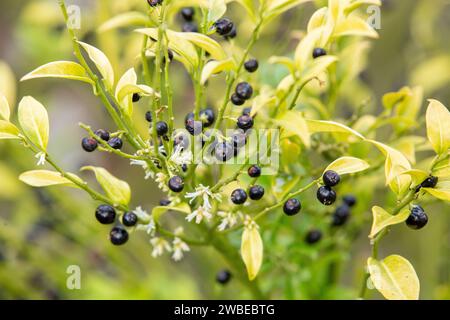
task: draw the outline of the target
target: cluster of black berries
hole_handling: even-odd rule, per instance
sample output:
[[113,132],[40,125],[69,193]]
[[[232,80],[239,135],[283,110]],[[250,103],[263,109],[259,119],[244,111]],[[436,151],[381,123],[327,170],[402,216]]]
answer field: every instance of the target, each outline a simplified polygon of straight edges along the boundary
[[[110,240],[112,244],[117,245],[123,245],[128,241],[129,235],[127,231],[124,227],[132,227],[136,225],[138,221],[138,218],[136,214],[132,212],[125,212],[122,217],[122,225],[114,226],[110,232]],[[108,205],[101,205],[97,207],[95,214],[96,218],[100,223],[105,225],[112,224],[115,222],[117,216],[116,211],[112,206]]]
[[221,18],[214,23],[214,27],[217,33],[222,36],[226,39],[231,39],[236,37],[237,33],[236,27],[234,23],[228,18]]
[[112,148],[117,150],[121,149],[123,145],[123,140],[119,137],[110,137],[110,133],[102,129],[98,129],[100,130],[95,131],[96,138],[88,137],[82,139],[82,143],[81,144],[83,149],[87,152],[92,152],[96,150],[98,146],[98,139],[100,139],[108,143],[108,145]]
[[329,170],[324,173],[324,174],[322,178],[324,184],[325,185],[320,187],[317,191],[317,198],[322,204],[327,205],[331,205],[335,202],[336,198],[336,192],[331,188],[336,185],[340,182],[340,178],[339,174],[334,171],[330,170]]
[[185,120],[185,128],[191,135],[196,136],[202,133],[203,129],[212,126],[215,120],[215,111],[210,107],[200,110],[199,116],[201,121],[196,121],[193,111],[186,115]]
[[199,31],[197,23],[194,21],[195,13],[195,9],[192,7],[186,7],[181,9],[180,14],[182,18],[183,18],[185,22],[182,26],[182,31],[185,32],[197,32]]
[[249,83],[245,82],[240,82],[236,87],[235,91],[232,95],[230,99],[233,104],[239,106],[244,104],[246,100],[248,100],[252,97],[253,93],[253,89],[251,85]]
[[[249,188],[248,193],[243,189],[237,189],[232,192],[231,197],[231,201],[235,204],[240,205],[245,203],[248,197],[252,200],[260,200],[264,196],[265,190],[261,185],[254,185]],[[261,174],[261,168],[256,165],[252,165],[248,170],[248,175],[253,178],[258,178]]]
[[345,224],[348,220],[351,214],[351,209],[356,203],[356,198],[352,195],[347,195],[343,197],[343,204],[338,207],[337,207],[332,216],[332,226],[341,226]]

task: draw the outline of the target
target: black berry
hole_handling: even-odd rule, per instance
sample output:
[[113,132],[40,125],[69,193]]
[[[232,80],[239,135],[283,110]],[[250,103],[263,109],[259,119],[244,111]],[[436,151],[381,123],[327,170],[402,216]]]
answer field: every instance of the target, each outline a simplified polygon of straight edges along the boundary
[[326,186],[322,186],[318,189],[317,194],[317,198],[322,204],[326,205],[330,205],[334,203],[336,199],[336,192],[330,187]]
[[184,182],[182,178],[178,176],[171,177],[168,183],[168,186],[171,191],[178,193],[182,191],[184,187]]
[[213,109],[211,108],[207,108],[200,111],[200,118],[202,121],[204,127],[209,127],[214,123],[215,119],[215,114]]
[[152,113],[151,111],[147,111],[145,115],[146,122],[147,121],[151,123],[152,121]]
[[163,0],[147,0],[148,4],[152,7],[154,7],[158,6],[162,4]]
[[234,154],[234,146],[228,143],[224,142],[222,143],[218,143],[215,148],[215,156],[217,160],[222,161],[226,161],[232,158]]
[[138,217],[135,213],[131,212],[128,212],[123,215],[122,220],[123,225],[128,226],[126,227],[131,227],[136,225],[138,221]]
[[314,244],[320,241],[322,237],[322,232],[319,230],[310,230],[307,234],[305,240],[308,244]]
[[217,33],[224,36],[228,34],[232,31],[234,25],[232,21],[230,19],[226,18],[221,18],[214,23],[214,27],[215,27]]
[[327,53],[325,49],[321,48],[315,48],[312,55],[314,59],[318,58],[318,57],[327,55]]
[[163,121],[161,121],[156,124],[156,131],[158,136],[165,136],[168,132],[169,129],[167,123]]
[[341,226],[345,224],[348,220],[350,216],[350,209],[348,205],[342,205],[337,208],[333,214],[332,219],[332,225],[335,226]]
[[160,206],[166,206],[170,205],[171,201],[167,199],[161,199],[159,203]]
[[424,188],[435,188],[438,182],[438,177],[432,176],[430,176],[422,182],[420,186]]
[[237,36],[237,32],[236,25],[233,25],[233,27],[231,31],[225,35],[224,36],[225,39],[227,40],[235,38]]
[[96,150],[98,146],[98,142],[93,138],[83,138],[81,144],[83,149],[87,152],[92,152]]
[[219,272],[218,272],[216,276],[216,281],[221,284],[224,285],[228,283],[232,277],[232,274],[227,270],[223,270]]
[[181,168],[183,172],[187,172],[188,171],[188,167],[187,164],[183,164],[182,163]]
[[253,94],[253,89],[251,85],[249,83],[245,82],[240,82],[236,87],[235,93],[236,93],[238,97],[244,100],[247,100],[251,98]]
[[407,226],[413,229],[417,230],[422,228],[426,225],[428,221],[428,217],[421,206],[417,205],[415,205],[411,210],[410,214],[406,221]]
[[242,189],[237,189],[233,191],[231,195],[231,199],[234,204],[238,204],[239,205],[245,203],[245,202],[247,199],[247,193]]
[[108,140],[109,142],[110,137],[110,133],[102,129],[97,129],[99,130],[95,131],[95,135],[99,137],[103,140],[107,142]]
[[261,174],[261,169],[260,167],[256,165],[252,165],[248,170],[248,175],[253,178],[256,178],[260,176]]
[[183,24],[182,28],[182,32],[198,32],[199,30],[197,24],[193,22],[187,22]]
[[243,115],[239,117],[237,123],[238,128],[239,128],[245,131],[252,128],[254,123],[252,117],[248,115]]
[[101,205],[97,207],[95,214],[97,220],[102,224],[110,224],[114,222],[115,221],[116,213],[115,209],[112,206],[108,205]]
[[325,185],[331,187],[335,186],[340,182],[340,178],[339,174],[334,171],[330,170],[329,170],[325,172],[323,176],[323,181]]
[[185,127],[186,129],[190,134],[195,136],[200,134],[202,131],[203,126],[201,121],[195,121],[194,118],[188,118],[185,123]]
[[251,111],[252,109],[251,107],[247,107],[243,109],[242,114],[243,115],[251,115]]
[[125,244],[128,240],[129,236],[127,231],[124,228],[120,227],[115,227],[111,230],[110,235],[110,240],[113,245],[121,245]]
[[134,93],[132,97],[132,102],[136,103],[137,102],[141,99],[141,95],[138,93]]
[[246,142],[247,142],[247,138],[243,130],[237,130],[237,132],[234,132],[232,136],[233,144],[235,149],[241,148],[241,147],[245,146]]
[[244,104],[245,102],[245,100],[241,98],[235,93],[232,94],[230,99],[233,104],[239,106]]
[[351,195],[345,195],[343,198],[343,202],[350,207],[352,207],[356,204],[357,200],[355,196]]
[[251,59],[247,61],[246,61],[244,65],[244,66],[246,70],[247,71],[251,73],[255,72],[258,68],[259,65],[257,60],[255,59]]
[[111,148],[116,149],[121,149],[123,145],[123,143],[122,139],[118,137],[113,137],[115,138],[110,139],[108,143]]
[[250,199],[255,200],[260,200],[264,195],[265,191],[263,187],[259,185],[254,185],[256,186],[252,186],[249,190],[249,195]]
[[181,9],[181,14],[183,18],[187,21],[192,21],[195,13],[195,11],[193,7],[186,7]]
[[283,210],[286,215],[291,216],[298,214],[301,209],[301,205],[300,201],[294,198],[288,200],[284,203]]

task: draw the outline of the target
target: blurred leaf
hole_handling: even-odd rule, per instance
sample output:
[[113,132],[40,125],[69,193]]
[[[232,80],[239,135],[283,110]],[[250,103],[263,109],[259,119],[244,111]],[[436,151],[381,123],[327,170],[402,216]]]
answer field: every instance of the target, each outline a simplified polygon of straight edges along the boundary
[[315,11],[308,22],[307,31],[309,33],[318,28],[323,27],[325,26],[327,19],[328,8],[326,6]]
[[430,99],[429,102],[430,102],[428,107],[426,113],[427,135],[430,142],[437,154],[442,154],[447,152],[450,146],[450,113],[446,107],[441,103],[439,101]]
[[43,151],[45,151],[47,147],[49,136],[49,122],[48,115],[47,111],[43,105],[32,97],[30,96],[26,96],[21,100],[19,104],[18,115],[20,125],[26,137]]
[[127,205],[129,204],[131,196],[131,191],[129,186],[127,182],[120,180],[112,175],[105,169],[100,167],[86,166],[81,169],[82,171],[89,170],[94,172],[97,180],[106,194],[109,199],[116,204]]
[[201,80],[201,84],[204,85],[209,78],[214,74],[217,74],[223,71],[228,71],[236,68],[234,61],[232,58],[228,58],[230,59],[222,60],[218,60],[220,61],[215,60],[209,61],[204,67],[202,71]]
[[301,40],[296,48],[294,58],[295,63],[298,70],[302,70],[307,63],[309,61],[313,59],[312,57],[313,49],[316,47],[319,40],[323,33],[323,28],[318,28],[309,33]]
[[301,73],[300,78],[303,83],[308,81],[316,77],[317,77],[323,72],[332,64],[338,60],[338,58],[334,56],[328,56],[330,55],[326,56],[319,57],[311,61],[306,65],[305,66]]
[[404,222],[408,217],[410,213],[408,208],[403,209],[399,214],[395,215],[390,214],[382,208],[375,205],[372,209],[373,218],[372,227],[368,238],[373,238],[381,231],[386,227]]
[[98,29],[99,33],[105,32],[110,30],[123,27],[136,26],[147,26],[150,22],[146,14],[136,11],[132,11],[120,14],[108,20],[101,25]]
[[2,120],[9,121],[10,117],[10,109],[8,101],[6,97],[1,93],[0,94],[0,120]]
[[391,255],[381,261],[378,261],[372,258],[368,258],[368,269],[370,274],[370,278],[375,287],[386,299],[393,300],[416,300],[419,298],[420,284],[416,273],[409,261],[402,257],[397,255]]
[[250,281],[255,279],[261,267],[263,258],[263,243],[257,227],[256,225],[249,227],[245,227],[242,235],[241,244],[241,255],[247,270],[248,276]]
[[86,51],[91,59],[97,67],[110,89],[114,88],[114,73],[113,68],[109,60],[105,54],[100,50],[95,47],[83,42],[79,41],[78,42]]
[[364,5],[372,5],[381,6],[382,4],[383,3],[379,0],[356,0],[352,2],[344,9],[344,13],[347,15]]
[[67,185],[73,187],[77,187],[71,181],[63,177],[59,172],[44,170],[33,170],[22,173],[19,177],[19,180],[31,186],[36,187],[44,187],[58,185]]
[[19,133],[20,133],[17,127],[11,123],[7,121],[3,120],[0,120],[0,140],[19,139]]
[[207,20],[209,24],[210,24],[216,21],[224,15],[226,11],[227,7],[225,1],[226,0],[208,0],[208,11]]
[[373,38],[378,38],[378,33],[364,20],[358,17],[354,16],[349,16],[344,19],[339,23],[337,25],[333,33],[333,37],[350,36],[361,36]]
[[329,170],[335,171],[336,172],[340,175],[349,174],[358,172],[363,171],[369,168],[370,166],[366,161],[353,157],[341,157],[330,164],[324,171],[325,172]]
[[443,87],[450,82],[450,72],[441,72],[444,70],[450,70],[450,55],[441,55],[434,57],[428,57],[413,70],[410,76],[411,80],[409,81],[414,85],[419,85],[423,87],[425,93],[431,93]]
[[267,23],[271,20],[277,17],[288,10],[294,7],[303,3],[313,1],[311,0],[274,0],[269,3],[267,8],[265,12],[265,16],[264,20],[266,24]]
[[41,66],[26,75],[22,77],[21,81],[25,81],[33,79],[50,77],[51,78],[61,78],[86,82],[90,84],[94,83],[91,79],[87,77],[86,70],[82,66],[77,63],[69,61],[56,61]]
[[0,93],[4,95],[8,101],[10,106],[14,108],[16,101],[16,79],[14,74],[9,65],[0,60]]
[[420,189],[423,190],[427,192],[433,196],[439,199],[446,201],[450,201],[450,181],[439,181],[435,188],[424,188]]

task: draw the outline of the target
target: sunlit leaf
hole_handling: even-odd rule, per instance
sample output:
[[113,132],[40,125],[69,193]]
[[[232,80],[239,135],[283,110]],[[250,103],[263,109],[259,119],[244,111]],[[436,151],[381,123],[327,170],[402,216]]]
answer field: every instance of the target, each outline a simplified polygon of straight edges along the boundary
[[335,122],[331,121],[317,120],[306,120],[308,125],[309,131],[312,133],[322,132],[339,133],[344,133],[358,138],[362,140],[364,140],[364,138],[361,134],[354,130],[340,123]]
[[7,99],[4,95],[0,93],[0,120],[2,120],[9,121],[10,117],[10,113],[11,113],[9,104]]
[[296,111],[288,111],[275,121],[276,124],[285,130],[287,130],[289,134],[297,135],[301,140],[305,146],[309,148],[311,143],[309,130],[306,121],[300,112]]
[[318,76],[323,72],[332,64],[338,60],[338,58],[337,57],[328,55],[329,56],[323,56],[310,61],[308,64],[307,63],[301,73],[300,78],[303,82],[310,80]]
[[16,101],[16,90],[17,92],[16,83],[16,78],[14,74],[9,65],[0,60],[0,93],[5,96],[8,101],[11,108],[14,108]]
[[204,66],[201,77],[201,84],[205,84],[208,79],[214,74],[221,73],[219,72],[227,71],[231,70],[235,68],[235,64],[233,59],[229,58],[231,59],[222,60],[216,61],[218,60],[213,60],[209,62]]
[[227,56],[220,44],[211,38],[203,34],[198,33],[194,32],[181,32],[177,34],[181,38],[189,41],[195,45],[203,49],[210,54],[212,59],[219,60],[223,60],[227,59]]
[[114,87],[114,73],[112,65],[107,57],[102,51],[95,47],[83,42],[77,42],[85,49],[91,59],[97,67],[110,89]]
[[426,113],[427,135],[430,142],[437,154],[442,154],[448,151],[450,147],[450,112],[443,104],[436,100],[429,100],[429,105],[427,109]]
[[226,10],[227,9],[225,0],[208,0],[208,13],[207,18],[209,23],[215,22],[225,14]]
[[35,170],[29,171],[23,173],[18,177],[21,181],[31,186],[36,187],[44,187],[58,185],[65,185],[73,187],[77,187],[71,181],[63,177],[59,172],[44,170]]
[[349,174],[363,171],[369,168],[370,166],[367,162],[361,159],[353,157],[341,157],[330,164],[324,171],[325,172],[329,170],[335,171],[336,172],[340,175]]
[[0,140],[19,139],[18,134],[19,136],[19,131],[17,127],[11,123],[7,121],[3,120],[0,120]]
[[450,181],[439,181],[435,188],[424,188],[420,189],[423,190],[435,197],[441,200],[448,201],[450,201]]
[[390,214],[382,208],[377,206],[373,206],[372,211],[373,219],[371,231],[369,235],[370,238],[374,238],[377,234],[385,228],[389,226],[401,223],[405,221],[408,217],[410,213],[408,208],[406,208],[401,211],[396,215],[392,215]]
[[45,151],[47,147],[49,136],[49,122],[48,115],[47,111],[43,105],[32,97],[30,96],[26,96],[20,101],[18,111],[18,116],[20,125],[26,137],[43,151]]
[[328,11],[328,7],[317,9],[311,17],[308,23],[307,29],[308,33],[309,33],[316,29],[320,27],[324,27],[326,20]]
[[355,16],[349,16],[341,21],[336,27],[333,34],[333,37],[350,36],[361,36],[373,38],[378,38],[378,34],[365,20]]
[[124,13],[120,14],[110,19],[105,22],[98,28],[98,32],[102,33],[110,30],[123,27],[136,26],[145,26],[149,24],[149,20],[146,14],[136,11],[131,11]]
[[249,280],[254,280],[256,277],[261,267],[263,258],[263,243],[257,227],[258,226],[253,225],[245,228],[242,235],[241,244],[241,255],[247,270]]
[[364,5],[372,5],[381,6],[382,4],[380,0],[355,0],[344,9],[345,14],[347,15],[360,7]]
[[69,61],[56,61],[41,66],[24,76],[21,81],[40,78],[60,78],[81,81],[88,83],[93,84],[93,81],[87,76],[86,71],[82,66],[77,63]]

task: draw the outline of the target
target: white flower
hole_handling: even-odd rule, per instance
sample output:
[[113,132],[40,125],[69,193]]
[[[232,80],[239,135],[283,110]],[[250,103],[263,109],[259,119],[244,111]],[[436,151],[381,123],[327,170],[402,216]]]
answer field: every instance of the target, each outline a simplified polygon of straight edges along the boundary
[[224,231],[227,227],[231,228],[232,227],[237,223],[237,215],[230,212],[226,213],[228,212],[219,211],[218,214],[222,219],[220,225],[218,226],[218,230],[220,231]]
[[198,208],[186,217],[186,220],[190,222],[195,218],[195,222],[198,224],[200,224],[204,217],[207,220],[211,219],[212,216],[208,208],[203,207],[205,206],[201,206]]
[[138,216],[139,220],[148,222],[146,223],[148,224],[138,224],[136,228],[138,229],[136,230],[145,230],[148,234],[153,235],[156,229],[156,226],[153,217],[150,215],[139,206],[132,212],[134,213]]
[[184,256],[183,252],[187,252],[191,250],[190,249],[188,245],[179,238],[177,236],[173,241],[173,249],[172,259],[175,261],[180,261],[183,257]]
[[46,154],[44,152],[40,152],[36,154],[35,157],[39,159],[38,160],[37,164],[38,166],[45,165],[46,161]]
[[259,229],[259,227],[253,219],[248,215],[246,215],[244,219],[244,225],[246,229],[252,229],[254,228]]
[[171,250],[170,244],[164,239],[163,238],[155,237],[151,239],[150,242],[153,247],[152,256],[153,257],[155,258],[160,256],[163,255],[164,251],[170,252]]
[[154,178],[154,173],[153,171],[149,169],[148,163],[142,160],[131,160],[130,163],[130,165],[136,165],[140,166],[144,169],[146,176],[145,174],[145,179]]
[[165,192],[169,191],[168,186],[166,184],[167,177],[166,176],[164,173],[158,173],[157,172],[155,181],[158,183],[158,187],[164,192]]
[[170,159],[172,162],[178,165],[190,164],[192,162],[193,156],[191,151],[187,150],[183,151],[183,149],[179,144],[175,149]]
[[209,186],[204,187],[201,183],[199,186],[195,188],[195,192],[186,193],[185,197],[192,199],[188,202],[191,204],[197,197],[202,197],[203,199],[203,206],[209,211],[212,207],[209,198],[214,199],[220,202],[221,200],[221,195],[218,193],[212,193],[210,190]]

